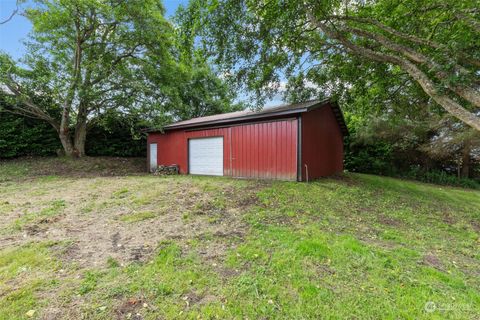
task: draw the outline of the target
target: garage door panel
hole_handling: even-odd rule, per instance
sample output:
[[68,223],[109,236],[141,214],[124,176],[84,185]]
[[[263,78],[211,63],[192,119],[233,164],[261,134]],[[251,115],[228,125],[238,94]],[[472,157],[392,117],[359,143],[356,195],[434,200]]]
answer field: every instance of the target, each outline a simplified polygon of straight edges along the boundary
[[210,137],[208,138],[197,138],[189,140],[189,171],[191,174],[223,176],[223,137]]

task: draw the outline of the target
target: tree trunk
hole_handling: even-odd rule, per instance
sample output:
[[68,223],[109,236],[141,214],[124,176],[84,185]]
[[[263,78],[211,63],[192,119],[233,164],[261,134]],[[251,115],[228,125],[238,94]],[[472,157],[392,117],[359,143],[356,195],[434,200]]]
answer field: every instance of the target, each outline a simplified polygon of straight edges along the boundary
[[70,157],[74,157],[75,155],[73,143],[68,131],[64,132],[59,132],[59,137],[64,150],[66,156]]
[[469,178],[470,176],[470,164],[471,160],[470,157],[471,149],[471,145],[470,141],[466,140],[464,144],[462,152],[462,158],[461,177],[464,178]]
[[[76,122],[74,140],[74,147],[78,157],[82,157],[85,156],[85,147],[87,128],[88,109],[87,107],[88,103],[86,101],[85,97],[81,95],[80,100]],[[89,73],[87,73],[87,77],[89,77]]]
[[69,125],[70,115],[69,105],[65,103],[63,110],[59,129],[58,131],[60,140],[62,144],[66,156],[71,157],[75,157],[77,156],[75,150],[72,140],[72,138],[70,135]]
[[59,131],[59,136],[66,155],[70,157],[77,157],[79,156],[78,152],[76,148],[76,139],[77,141],[76,132],[73,141],[70,135],[69,127],[70,123],[70,113],[75,96],[76,91],[80,80],[81,72],[81,65],[82,51],[81,42],[79,38],[79,30],[78,25],[76,22],[77,34],[77,38],[75,50],[73,74],[72,77],[72,83],[71,83],[64,101]]
[[79,115],[78,119],[77,117],[77,122],[75,130],[74,143],[74,147],[77,157],[81,157],[85,156],[85,152],[86,132],[87,132],[86,127],[86,116],[83,116]]

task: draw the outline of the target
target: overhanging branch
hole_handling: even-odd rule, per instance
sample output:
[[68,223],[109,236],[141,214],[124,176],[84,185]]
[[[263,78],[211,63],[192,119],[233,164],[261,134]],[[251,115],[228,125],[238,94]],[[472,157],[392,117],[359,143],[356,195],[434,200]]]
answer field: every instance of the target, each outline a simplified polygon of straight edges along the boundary
[[329,27],[326,22],[316,19],[314,15],[307,9],[307,16],[311,23],[317,26],[328,36],[340,42],[348,50],[354,54],[379,62],[390,63],[398,66],[408,73],[422,88],[426,93],[447,111],[465,123],[480,131],[480,118],[473,113],[464,108],[457,102],[448,96],[439,92],[435,84],[424,72],[408,59],[381,52],[377,52],[354,43],[347,38],[340,30]]
[[4,24],[8,22],[13,19],[14,16],[18,13],[19,9],[19,1],[17,0],[16,3],[16,8],[12,11],[11,15],[4,20],[2,21],[0,21],[0,25],[3,24]]

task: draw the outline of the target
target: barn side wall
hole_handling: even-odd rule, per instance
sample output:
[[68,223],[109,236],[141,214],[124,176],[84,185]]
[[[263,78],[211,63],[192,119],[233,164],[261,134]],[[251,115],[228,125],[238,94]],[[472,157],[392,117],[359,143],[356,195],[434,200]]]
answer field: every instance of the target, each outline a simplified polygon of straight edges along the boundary
[[169,131],[165,134],[155,133],[150,133],[147,140],[148,144],[157,142],[157,159],[158,165],[168,165],[177,164],[182,174],[188,174],[188,139],[193,138],[223,136],[224,140],[224,175],[236,177],[293,180],[297,179],[297,142],[298,124],[297,119],[276,119],[272,121],[234,125],[227,127],[197,130],[191,131],[179,130]]
[[287,180],[296,180],[297,176],[297,131],[298,120],[295,118],[254,124],[235,126],[231,127],[231,149],[232,153],[231,170],[231,176],[240,177]]
[[336,119],[330,105],[328,105],[301,115],[302,144],[301,148],[302,180],[307,181],[307,170],[305,164],[308,168],[308,179],[310,180],[339,173],[343,171],[343,135]]

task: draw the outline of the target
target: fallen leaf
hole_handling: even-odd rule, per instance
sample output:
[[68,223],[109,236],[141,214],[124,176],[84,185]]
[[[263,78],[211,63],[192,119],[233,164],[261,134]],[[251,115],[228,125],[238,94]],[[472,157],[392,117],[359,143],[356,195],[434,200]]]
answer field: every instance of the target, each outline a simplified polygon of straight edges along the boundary
[[33,317],[36,312],[36,310],[32,310],[34,309],[30,310],[25,314],[29,317]]

